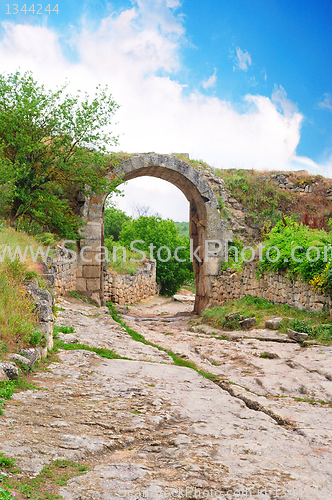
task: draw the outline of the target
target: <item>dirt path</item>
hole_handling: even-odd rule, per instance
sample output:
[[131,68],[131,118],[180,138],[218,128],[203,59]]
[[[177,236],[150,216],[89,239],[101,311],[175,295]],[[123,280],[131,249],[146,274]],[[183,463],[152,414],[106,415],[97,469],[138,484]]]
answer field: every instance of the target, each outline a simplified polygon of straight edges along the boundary
[[[215,497],[226,499],[241,498],[332,499],[332,408],[317,401],[332,401],[332,347],[301,348],[298,344],[285,342],[285,338],[269,331],[236,332],[233,340],[222,340],[207,327],[201,325],[193,326],[192,301],[189,296],[177,296],[182,302],[157,297],[131,307],[125,322],[150,341],[196,364],[198,368],[220,376],[219,385],[205,378],[192,369],[174,365],[171,357],[156,348],[133,341],[124,329],[109,316],[106,308],[97,308],[74,299],[61,299],[62,310],[56,323],[75,326],[75,334],[67,336],[91,346],[105,347],[132,360],[110,360],[88,351],[60,351],[60,362],[51,364],[50,370],[35,374],[35,383],[47,390],[23,392],[15,395],[0,418],[0,449],[7,455],[16,457],[18,466],[32,474],[38,474],[45,463],[60,458],[76,461],[83,460],[90,462],[90,471],[71,480],[58,491],[66,500],[105,500],[126,498],[202,498]],[[264,351],[277,355],[272,359],[259,357]]]

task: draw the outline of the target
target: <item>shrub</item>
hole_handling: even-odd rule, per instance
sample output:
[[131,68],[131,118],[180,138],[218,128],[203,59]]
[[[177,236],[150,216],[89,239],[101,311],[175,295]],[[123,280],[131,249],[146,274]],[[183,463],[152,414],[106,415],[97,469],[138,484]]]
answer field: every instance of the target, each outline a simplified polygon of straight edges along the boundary
[[[302,277],[305,281],[311,283],[315,289],[332,291],[332,271],[330,274],[330,269],[331,249],[330,256],[324,254],[324,247],[331,247],[331,233],[327,233],[323,230],[313,229],[295,221],[290,217],[285,216],[276,225],[272,230],[265,235],[264,244],[265,248],[262,253],[263,259],[258,265],[260,276],[266,270],[271,270],[275,272],[286,270],[290,278]],[[316,247],[319,251],[319,260],[313,261],[316,256],[315,250],[310,250],[310,247]],[[279,258],[275,249],[270,251],[268,261],[267,252],[269,247],[276,247],[279,251]],[[307,259],[307,252],[309,256],[311,260]],[[326,264],[326,258],[330,261]]]
[[304,333],[311,334],[313,330],[312,326],[310,325],[308,321],[304,320],[294,319],[289,322],[288,326],[293,330],[300,333]]

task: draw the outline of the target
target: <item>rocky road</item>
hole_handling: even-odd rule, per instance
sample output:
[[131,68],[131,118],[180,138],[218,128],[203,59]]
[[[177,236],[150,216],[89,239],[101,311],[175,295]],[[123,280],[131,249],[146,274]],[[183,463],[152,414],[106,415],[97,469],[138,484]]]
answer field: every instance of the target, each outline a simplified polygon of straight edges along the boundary
[[[64,336],[67,341],[78,341],[87,345],[107,348],[128,359],[107,359],[85,350],[59,351],[59,362],[51,363],[50,370],[36,373],[33,383],[45,389],[16,393],[0,418],[0,451],[16,458],[18,467],[32,475],[37,475],[45,464],[59,458],[90,463],[89,472],[72,479],[57,492],[66,500],[107,500],[123,498],[218,498],[231,500],[236,498],[269,499],[332,499],[332,409],[328,404],[332,399],[332,347],[314,346],[304,348],[269,330],[255,330],[231,333],[228,340],[218,338],[224,333],[195,322],[191,297],[177,296],[177,301],[156,297],[132,306],[124,319],[128,325],[150,341],[195,364],[199,369],[218,376],[218,383],[212,382],[191,368],[176,366],[170,356],[163,351],[133,340],[124,329],[110,317],[106,308],[98,308],[75,299],[62,298],[57,324],[75,326],[75,333]],[[270,357],[260,357],[266,352]]]

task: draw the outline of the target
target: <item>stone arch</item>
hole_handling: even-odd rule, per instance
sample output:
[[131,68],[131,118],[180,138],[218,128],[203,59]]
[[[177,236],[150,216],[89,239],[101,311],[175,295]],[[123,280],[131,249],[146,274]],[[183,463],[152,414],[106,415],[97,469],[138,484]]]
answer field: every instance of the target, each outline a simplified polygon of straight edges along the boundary
[[[220,260],[223,256],[223,249],[217,254],[205,258],[205,249],[207,244],[210,252],[218,248],[217,240],[224,247],[224,232],[218,209],[218,203],[210,184],[200,172],[187,163],[174,156],[151,153],[141,154],[127,159],[115,168],[119,175],[123,175],[123,182],[127,181],[140,176],[151,176],[163,179],[175,185],[184,193],[190,204],[190,236],[193,241],[193,250],[199,257],[201,262],[194,258],[193,262],[196,281],[196,297],[194,309],[197,313],[206,308],[212,298],[212,281],[218,276],[220,269]],[[77,280],[77,291],[95,301],[103,305],[103,264],[95,260],[96,255],[100,254],[100,247],[104,242],[104,229],[103,220],[104,204],[109,192],[102,195],[92,195],[84,204],[83,213],[86,223],[84,230],[84,239],[80,241],[80,246],[90,247],[84,252],[84,259],[79,255],[78,259]],[[112,176],[113,171],[108,174]]]

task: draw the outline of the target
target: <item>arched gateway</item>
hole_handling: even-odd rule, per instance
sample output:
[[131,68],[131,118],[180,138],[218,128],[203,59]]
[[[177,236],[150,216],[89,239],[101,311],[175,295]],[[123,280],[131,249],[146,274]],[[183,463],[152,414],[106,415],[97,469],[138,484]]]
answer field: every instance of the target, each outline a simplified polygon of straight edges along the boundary
[[[190,204],[190,237],[193,243],[193,254],[198,256],[198,260],[193,256],[193,263],[196,281],[196,297],[194,310],[198,313],[206,307],[212,297],[211,281],[218,276],[220,268],[220,260],[223,256],[224,242],[224,233],[219,213],[217,200],[211,186],[201,173],[190,165],[174,156],[151,153],[131,157],[115,168],[119,175],[123,174],[123,182],[142,176],[150,176],[163,179],[175,185],[184,193]],[[100,247],[104,242],[104,204],[109,192],[102,195],[92,195],[86,202],[83,208],[83,216],[87,222],[83,232],[85,237],[80,243],[81,247],[88,247],[84,252],[84,257],[78,256],[78,270],[76,286],[77,291],[97,302],[103,304],[103,264],[96,261],[95,257],[100,254]],[[219,251],[213,255],[215,250]],[[113,171],[108,174],[113,175]]]

